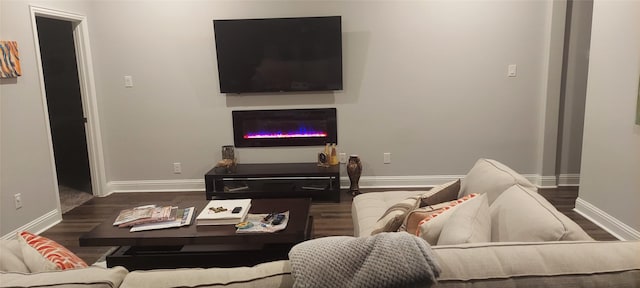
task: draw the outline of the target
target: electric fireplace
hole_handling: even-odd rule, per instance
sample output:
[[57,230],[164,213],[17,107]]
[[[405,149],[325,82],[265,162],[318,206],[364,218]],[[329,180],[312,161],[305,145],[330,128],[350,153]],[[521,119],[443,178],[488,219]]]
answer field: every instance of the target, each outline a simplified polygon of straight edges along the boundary
[[266,147],[289,146],[321,146],[327,143],[337,143],[337,133],[336,108],[322,108],[320,109],[295,109],[273,110],[254,110],[232,111],[234,138],[234,145],[237,147]]

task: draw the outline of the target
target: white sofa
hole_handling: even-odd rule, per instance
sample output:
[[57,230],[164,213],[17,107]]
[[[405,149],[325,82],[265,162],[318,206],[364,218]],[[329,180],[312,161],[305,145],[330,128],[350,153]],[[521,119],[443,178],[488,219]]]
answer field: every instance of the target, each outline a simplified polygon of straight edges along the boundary
[[[603,242],[595,241],[585,233],[582,228],[559,211],[536,191],[536,187],[521,175],[500,162],[489,159],[479,159],[461,182],[458,198],[473,193],[487,194],[491,220],[491,242],[431,246],[439,260],[442,270],[437,287],[636,287],[640,287],[640,241],[619,241]],[[352,212],[355,236],[366,237],[372,233],[377,222],[389,207],[411,196],[425,194],[425,191],[393,191],[361,194],[353,199]]]
[[[461,182],[460,196],[478,192],[488,194],[493,209],[491,228],[492,242],[431,246],[432,250],[441,270],[436,287],[640,287],[640,242],[611,241],[605,242],[594,241],[576,224],[560,213],[534,191],[533,185],[511,169],[493,160],[481,159]],[[40,272],[32,273],[24,263],[17,240],[0,241],[0,287],[219,287],[294,287],[294,280],[290,261],[277,261],[265,263],[252,267],[195,269],[172,269],[129,272],[122,267],[106,268],[95,267],[73,270]],[[354,198],[352,212],[356,236],[367,237],[375,224],[388,207],[408,197],[424,191],[365,193]],[[516,189],[514,195],[524,196],[531,199],[511,198],[499,199],[508,189]],[[555,241],[545,241],[533,238],[528,241],[517,237],[533,237],[549,237]],[[548,217],[530,217],[526,215],[531,212],[546,213]],[[318,283],[317,287],[335,287],[330,283]],[[541,233],[525,227],[543,228]],[[527,194],[519,189],[527,189]]]

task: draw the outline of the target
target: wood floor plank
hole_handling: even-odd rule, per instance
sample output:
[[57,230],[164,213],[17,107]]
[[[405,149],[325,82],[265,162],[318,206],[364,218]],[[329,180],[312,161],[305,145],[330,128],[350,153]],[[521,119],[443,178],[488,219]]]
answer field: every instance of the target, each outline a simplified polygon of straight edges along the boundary
[[[206,201],[204,192],[147,192],[143,193],[117,193],[104,197],[95,197],[82,205],[77,207],[63,215],[63,221],[41,234],[58,242],[76,254],[88,263],[93,263],[97,260],[112,247],[79,247],[78,238],[104,221],[111,221],[114,214],[123,209],[148,204],[167,204],[174,203],[184,200],[199,200]],[[340,235],[353,236],[353,225],[351,215],[351,206],[353,198],[348,192],[341,191],[341,203],[329,203],[325,202],[313,203],[310,212],[314,219],[314,225],[312,234],[314,238]],[[561,187],[554,189],[540,189],[540,193],[562,212],[577,223],[591,236],[597,240],[617,240],[613,236],[577,213],[573,211],[578,193],[578,187]],[[430,188],[412,188],[410,189],[362,189],[365,193],[382,191],[407,190],[426,190]]]

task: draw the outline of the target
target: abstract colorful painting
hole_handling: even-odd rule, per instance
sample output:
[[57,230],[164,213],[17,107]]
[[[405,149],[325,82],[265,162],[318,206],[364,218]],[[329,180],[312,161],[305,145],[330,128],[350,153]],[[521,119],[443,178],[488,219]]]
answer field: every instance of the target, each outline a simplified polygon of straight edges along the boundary
[[0,72],[0,78],[13,78],[21,76],[21,70],[17,46],[17,41],[0,41],[0,48],[1,54],[0,63],[1,67]]

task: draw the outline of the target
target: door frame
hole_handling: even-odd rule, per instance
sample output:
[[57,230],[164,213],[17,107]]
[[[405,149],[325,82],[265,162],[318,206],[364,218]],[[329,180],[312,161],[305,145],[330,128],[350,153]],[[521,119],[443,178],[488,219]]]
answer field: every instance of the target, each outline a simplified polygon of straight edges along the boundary
[[38,16],[72,22],[73,27],[74,44],[76,51],[77,65],[83,112],[87,120],[85,124],[86,138],[93,196],[106,196],[106,174],[104,164],[104,156],[99,119],[92,60],[86,16],[65,11],[30,5],[30,10],[37,65],[40,81],[40,87],[43,104],[43,110],[46,127],[51,163],[53,169],[55,190],[59,197],[58,183],[49,116],[44,78],[36,20]]

